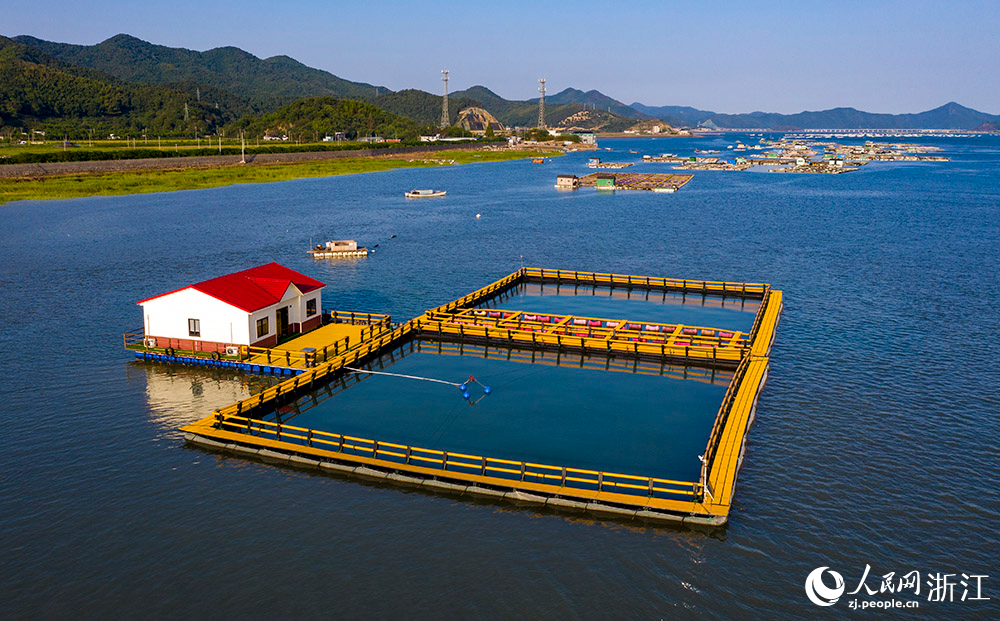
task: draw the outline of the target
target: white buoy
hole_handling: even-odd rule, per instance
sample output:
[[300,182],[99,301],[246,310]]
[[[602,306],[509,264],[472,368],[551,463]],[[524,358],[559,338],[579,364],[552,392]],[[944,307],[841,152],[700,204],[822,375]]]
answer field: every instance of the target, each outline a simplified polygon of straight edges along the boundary
[[477,213],[475,217],[478,219],[481,218],[481,214]]

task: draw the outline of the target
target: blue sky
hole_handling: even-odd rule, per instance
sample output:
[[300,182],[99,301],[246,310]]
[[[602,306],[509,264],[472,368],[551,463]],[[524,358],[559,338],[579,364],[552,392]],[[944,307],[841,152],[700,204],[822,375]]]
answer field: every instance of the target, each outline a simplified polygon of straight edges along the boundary
[[759,110],[785,113],[848,106],[874,112],[919,112],[952,101],[993,114],[1000,114],[1000,1],[943,2],[858,0],[739,2],[520,2],[387,2],[182,0],[141,2],[55,0],[38,5],[24,2],[9,3],[4,9],[0,35],[28,34],[45,39],[90,45],[122,32],[163,45],[203,50],[232,44],[263,58],[282,54],[348,79],[383,85],[395,90],[412,87],[439,93],[441,68],[451,69],[451,91],[481,84],[510,99],[537,97],[537,78],[546,76],[550,94],[568,87],[598,90],[626,103],[637,101],[650,105],[686,105],[727,113]]

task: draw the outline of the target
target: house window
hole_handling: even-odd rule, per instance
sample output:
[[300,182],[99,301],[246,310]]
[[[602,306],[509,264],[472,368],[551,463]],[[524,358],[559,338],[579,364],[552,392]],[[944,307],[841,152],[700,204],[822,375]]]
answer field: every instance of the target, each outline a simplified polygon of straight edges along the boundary
[[200,319],[194,319],[188,318],[188,326],[189,336],[196,337],[200,337]]
[[266,336],[269,332],[269,317],[264,317],[257,320],[256,324],[257,336],[258,338]]
[[317,301],[314,297],[314,299],[310,299],[306,301],[306,316],[311,317],[317,313]]

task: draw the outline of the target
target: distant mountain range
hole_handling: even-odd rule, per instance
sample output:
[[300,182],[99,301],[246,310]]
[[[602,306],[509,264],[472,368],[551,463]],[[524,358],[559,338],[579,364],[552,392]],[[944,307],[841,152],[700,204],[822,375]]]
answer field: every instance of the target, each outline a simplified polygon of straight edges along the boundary
[[653,107],[636,102],[630,107],[658,118],[673,119],[679,124],[693,126],[711,123],[721,128],[775,129],[779,130],[798,129],[974,129],[984,124],[1000,122],[1000,115],[989,115],[951,102],[933,110],[915,114],[881,114],[865,112],[852,108],[837,108],[821,111],[784,114],[757,112],[746,114],[723,114],[679,106],[665,106]]
[[[302,119],[309,112],[329,114],[333,106],[327,99],[290,110],[283,107],[302,99],[323,98],[361,101],[410,120],[412,125],[385,116],[385,125],[410,132],[439,125],[442,105],[442,96],[413,89],[395,92],[383,86],[346,80],[326,71],[310,68],[285,55],[262,59],[232,46],[201,52],[152,44],[122,33],[93,46],[49,42],[30,36],[0,37],[0,124],[15,127],[44,127],[67,134],[85,125],[95,128],[182,134],[213,131],[240,121],[238,127],[259,127],[258,121],[281,109],[283,122],[320,126]],[[681,106],[649,106],[636,102],[629,106],[600,92],[568,88],[546,97],[546,123],[550,126],[568,125],[602,131],[623,131],[641,121],[659,119],[676,126],[788,130],[797,129],[991,129],[1000,126],[1000,116],[986,114],[953,103],[919,114],[875,114],[848,108],[785,115],[772,113],[723,114]],[[524,101],[507,100],[482,85],[449,94],[450,122],[454,122],[460,109],[470,106],[483,107],[507,126],[534,126],[538,119],[538,98]],[[338,107],[339,113],[368,115],[364,121],[352,120],[350,126],[369,125],[374,108]]]

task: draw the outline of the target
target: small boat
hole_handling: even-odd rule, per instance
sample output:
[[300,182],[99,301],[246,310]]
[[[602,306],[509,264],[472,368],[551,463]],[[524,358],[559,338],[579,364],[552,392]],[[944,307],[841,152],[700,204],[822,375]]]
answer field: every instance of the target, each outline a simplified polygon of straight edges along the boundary
[[307,252],[315,258],[354,257],[362,257],[367,256],[369,252],[366,247],[359,247],[356,241],[352,240],[335,240],[318,245],[312,246]]
[[441,190],[423,189],[415,189],[405,193],[405,198],[417,198],[440,197],[446,195],[446,191]]
[[535,164],[541,164],[545,162],[544,158],[534,158],[530,161]]
[[629,153],[633,154],[637,154],[639,152],[636,150],[629,149]]

